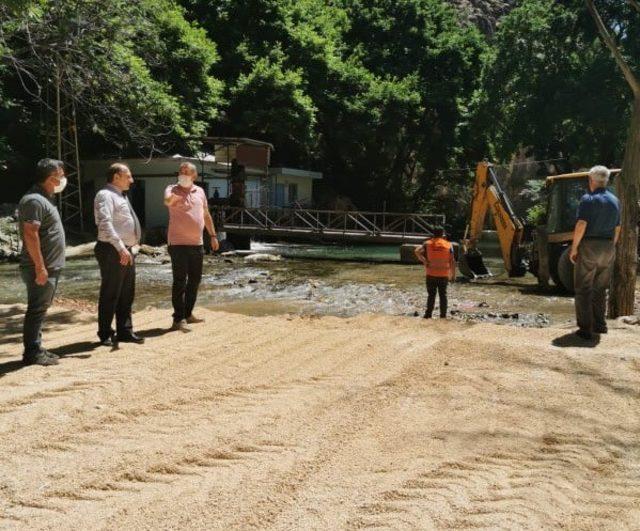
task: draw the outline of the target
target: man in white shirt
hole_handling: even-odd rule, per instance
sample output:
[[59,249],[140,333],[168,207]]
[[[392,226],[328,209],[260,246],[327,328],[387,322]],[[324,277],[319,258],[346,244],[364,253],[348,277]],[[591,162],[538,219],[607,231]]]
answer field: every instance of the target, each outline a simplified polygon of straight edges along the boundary
[[[99,328],[98,333],[101,345],[112,346],[117,342],[126,342],[143,343],[144,339],[133,332],[131,313],[135,292],[135,259],[132,248],[140,243],[141,229],[139,221],[125,193],[134,181],[127,165],[116,163],[110,166],[107,175],[107,185],[97,193],[94,202],[95,221],[98,228],[98,240],[95,247],[95,255],[100,266],[101,280],[98,313]],[[116,319],[116,336],[112,327],[114,315]]]

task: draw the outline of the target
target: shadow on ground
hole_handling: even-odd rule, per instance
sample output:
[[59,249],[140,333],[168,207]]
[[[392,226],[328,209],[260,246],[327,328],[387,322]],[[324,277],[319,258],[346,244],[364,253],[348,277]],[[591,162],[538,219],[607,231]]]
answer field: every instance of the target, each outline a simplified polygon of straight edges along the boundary
[[[16,305],[0,310],[0,345],[15,343],[19,343],[21,339],[25,307],[21,305]],[[78,312],[74,310],[67,310],[47,313],[43,326],[43,332],[68,324],[77,319]]]
[[600,342],[600,337],[595,334],[591,340],[586,340],[581,338],[572,332],[559,337],[552,340],[552,343],[554,346],[566,348],[566,347],[589,348],[593,348],[597,346]]
[[135,333],[144,338],[153,338],[162,336],[173,331],[169,328],[149,328],[151,329],[140,330]]

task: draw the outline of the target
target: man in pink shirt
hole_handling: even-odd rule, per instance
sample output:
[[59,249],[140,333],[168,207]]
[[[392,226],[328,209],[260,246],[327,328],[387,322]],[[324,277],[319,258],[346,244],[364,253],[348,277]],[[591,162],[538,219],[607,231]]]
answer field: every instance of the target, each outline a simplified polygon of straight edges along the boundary
[[196,166],[190,163],[180,164],[178,184],[168,186],[165,191],[164,201],[169,210],[168,248],[172,263],[173,283],[172,289],[173,319],[173,330],[189,331],[187,324],[203,322],[192,314],[202,274],[204,250],[203,245],[203,231],[205,227],[211,239],[211,247],[215,252],[219,246],[212,218],[209,211],[207,198],[203,189],[193,183],[197,177]]

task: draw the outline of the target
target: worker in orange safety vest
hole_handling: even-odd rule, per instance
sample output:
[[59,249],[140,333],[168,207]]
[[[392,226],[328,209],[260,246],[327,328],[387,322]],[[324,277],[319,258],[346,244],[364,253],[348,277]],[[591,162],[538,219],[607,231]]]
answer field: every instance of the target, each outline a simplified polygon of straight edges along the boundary
[[424,264],[426,273],[427,305],[424,318],[430,319],[434,311],[436,291],[439,297],[440,318],[446,318],[447,312],[447,291],[448,281],[455,281],[455,260],[453,246],[445,237],[444,228],[436,227],[433,232],[433,237],[425,241],[423,245],[416,247],[415,253],[419,261]]

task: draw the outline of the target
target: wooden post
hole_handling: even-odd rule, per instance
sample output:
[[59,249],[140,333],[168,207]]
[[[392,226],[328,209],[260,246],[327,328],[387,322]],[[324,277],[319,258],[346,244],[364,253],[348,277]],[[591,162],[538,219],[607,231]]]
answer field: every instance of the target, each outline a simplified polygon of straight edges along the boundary
[[[608,318],[613,318],[634,313],[636,274],[637,276],[638,218],[638,199],[640,195],[640,80],[624,56],[620,47],[611,34],[611,28],[607,27],[595,5],[594,0],[585,0],[588,9],[591,14],[602,40],[608,49],[629,86],[634,97],[631,122],[627,139],[621,176],[618,180],[616,186],[622,209],[621,234],[616,251],[616,255],[609,298]],[[640,5],[637,0],[629,0],[630,4],[640,13]]]
[[538,255],[538,265],[537,276],[539,285],[545,290],[549,289],[550,268],[549,267],[548,238],[546,226],[538,226],[536,229],[536,247]]

